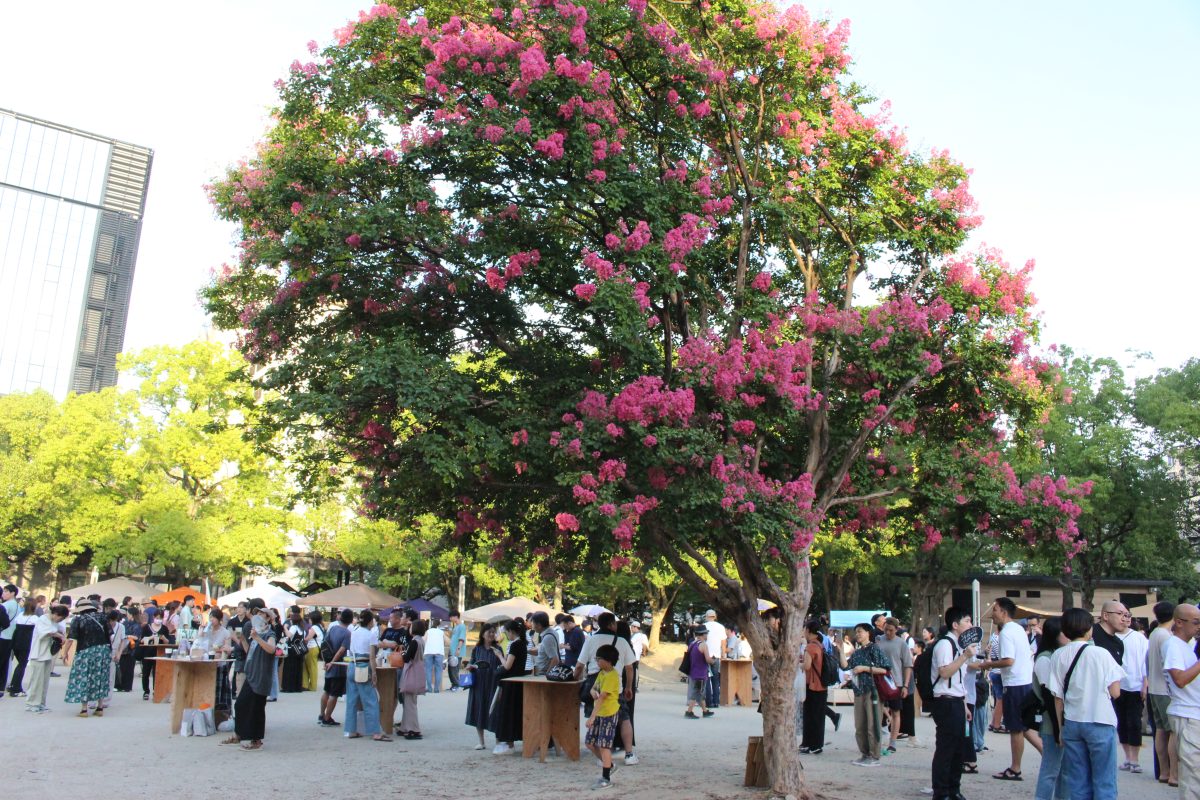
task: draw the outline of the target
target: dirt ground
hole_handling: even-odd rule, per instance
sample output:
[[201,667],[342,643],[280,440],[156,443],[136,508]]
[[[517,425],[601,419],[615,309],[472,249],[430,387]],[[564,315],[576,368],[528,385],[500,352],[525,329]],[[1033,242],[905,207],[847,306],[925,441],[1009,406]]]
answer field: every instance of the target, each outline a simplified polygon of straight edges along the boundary
[[[102,718],[79,719],[63,701],[67,678],[52,678],[49,701],[54,712],[41,715],[24,713],[24,699],[0,699],[0,783],[9,797],[63,797],[96,800],[159,797],[193,800],[245,796],[300,800],[336,797],[517,800],[556,800],[611,795],[627,800],[767,800],[768,791],[742,788],[747,737],[761,734],[761,716],[752,708],[721,708],[715,718],[684,720],[684,688],[673,671],[678,659],[675,647],[665,645],[644,671],[637,709],[638,765],[616,769],[612,789],[594,793],[587,789],[600,770],[587,754],[579,763],[552,757],[544,765],[521,757],[474,750],[475,732],[464,724],[466,693],[444,693],[422,697],[419,708],[425,738],[418,742],[375,743],[368,738],[345,740],[339,730],[316,726],[317,697],[312,693],[285,695],[267,707],[267,747],[253,754],[217,744],[223,736],[185,739],[168,735],[169,706],[142,701],[140,693],[116,695],[111,710]],[[844,722],[836,734],[829,725],[824,754],[803,758],[809,786],[830,800],[921,800],[928,784],[932,749],[904,746],[878,769],[857,768],[852,709],[843,705]],[[1031,749],[1025,757],[1023,783],[1005,783],[988,777],[1008,764],[1007,737],[988,733],[989,751],[981,754],[979,776],[964,776],[963,793],[971,800],[1003,800],[1033,797],[1039,758]],[[1144,800],[1175,799],[1179,793],[1151,779],[1149,752],[1143,752],[1144,775],[1119,774],[1119,795]],[[925,718],[917,722],[920,741],[932,745],[933,724]]]

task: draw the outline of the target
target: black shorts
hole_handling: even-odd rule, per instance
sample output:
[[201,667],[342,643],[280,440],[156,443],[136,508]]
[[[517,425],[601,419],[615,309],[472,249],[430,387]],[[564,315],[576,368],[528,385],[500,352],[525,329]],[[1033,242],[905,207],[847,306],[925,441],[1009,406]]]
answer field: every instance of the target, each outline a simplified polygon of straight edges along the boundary
[[346,691],[346,677],[343,675],[326,675],[324,682],[324,692],[333,697],[341,697],[345,695]]
[[903,697],[899,697],[894,699],[884,701],[884,703],[890,711],[901,711],[903,707]]
[[1140,692],[1122,690],[1118,698],[1113,701],[1118,721],[1117,727],[1118,739],[1120,743],[1138,747],[1142,745],[1142,722],[1144,706]]

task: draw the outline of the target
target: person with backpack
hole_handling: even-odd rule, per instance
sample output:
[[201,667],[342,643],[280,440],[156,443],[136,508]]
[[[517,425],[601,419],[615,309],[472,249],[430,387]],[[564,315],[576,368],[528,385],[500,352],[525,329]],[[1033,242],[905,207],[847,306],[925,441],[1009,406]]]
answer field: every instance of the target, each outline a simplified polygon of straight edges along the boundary
[[715,712],[707,708],[705,685],[708,679],[710,659],[707,647],[707,630],[705,626],[700,626],[693,631],[693,640],[689,643],[679,670],[684,673],[688,680],[687,706],[684,717],[691,719],[699,719],[694,710],[698,703],[701,710],[701,716],[705,718],[713,716]]
[[[945,611],[944,619],[948,632],[936,640],[929,650],[928,686],[927,693],[922,695],[923,703],[927,701],[935,723],[935,749],[932,761],[932,783],[934,800],[957,800],[962,797],[960,790],[967,722],[972,716],[966,698],[967,663],[975,656],[975,645],[959,648],[958,637],[973,626],[970,613],[959,607],[952,606]],[[925,663],[922,659],[922,672]]]
[[292,606],[289,610],[289,617],[284,634],[285,651],[279,687],[281,693],[297,693],[304,690],[303,683],[304,662],[307,652],[301,609],[297,606]]
[[347,686],[347,670],[343,660],[349,649],[351,636],[350,628],[354,620],[354,613],[349,609],[342,609],[337,620],[331,623],[321,646],[321,657],[325,664],[325,675],[318,720],[318,725],[325,727],[336,727],[339,723],[332,717],[339,698],[346,694]]
[[[802,754],[819,754],[823,753],[825,721],[829,687],[837,684],[837,669],[832,658],[824,649],[820,622],[810,621],[806,626],[807,643],[804,651],[802,663],[807,691],[804,700],[802,738],[800,750]],[[832,667],[832,680],[828,673]]]

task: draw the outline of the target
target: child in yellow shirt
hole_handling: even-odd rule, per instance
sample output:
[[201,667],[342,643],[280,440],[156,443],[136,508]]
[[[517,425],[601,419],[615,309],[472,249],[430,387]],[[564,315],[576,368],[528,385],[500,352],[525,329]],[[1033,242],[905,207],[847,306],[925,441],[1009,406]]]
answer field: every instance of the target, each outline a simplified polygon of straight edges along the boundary
[[597,648],[595,659],[600,670],[593,685],[591,694],[595,700],[592,714],[586,721],[587,732],[585,742],[589,750],[601,761],[602,775],[590,788],[594,790],[611,786],[611,772],[613,768],[612,747],[618,725],[619,695],[621,690],[620,677],[614,668],[620,657],[618,649],[610,644]]

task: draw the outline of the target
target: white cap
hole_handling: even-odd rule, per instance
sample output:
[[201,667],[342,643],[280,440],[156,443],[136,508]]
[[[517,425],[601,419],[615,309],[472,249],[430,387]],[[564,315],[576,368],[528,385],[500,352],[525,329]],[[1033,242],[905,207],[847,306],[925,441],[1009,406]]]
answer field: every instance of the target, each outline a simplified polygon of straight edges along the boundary
[[641,627],[640,622],[634,620],[629,622],[629,624],[631,628],[639,628]]
[[707,617],[716,618],[716,614],[715,610],[711,609],[710,609],[706,612],[705,616]]

